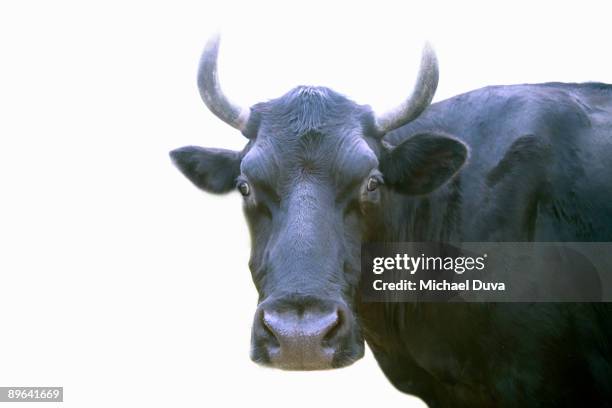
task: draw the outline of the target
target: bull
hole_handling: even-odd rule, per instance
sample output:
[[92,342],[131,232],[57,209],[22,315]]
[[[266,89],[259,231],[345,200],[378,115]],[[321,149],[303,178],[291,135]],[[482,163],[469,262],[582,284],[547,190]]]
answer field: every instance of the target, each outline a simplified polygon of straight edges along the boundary
[[171,158],[180,171],[201,190],[217,194],[237,190],[242,196],[252,244],[249,266],[259,297],[252,328],[251,359],[260,364],[291,370],[314,370],[348,366],[363,356],[365,339],[389,381],[401,391],[419,396],[431,407],[612,406],[612,308],[607,303],[465,304],[437,303],[367,303],[360,300],[360,245],[365,242],[406,241],[612,241],[612,86],[599,83],[570,84],[558,83],[486,87],[431,104],[438,83],[438,65],[433,49],[425,47],[414,91],[401,105],[381,116],[326,87],[299,86],[280,97],[243,109],[223,94],[217,77],[218,35],[209,40],[200,61],[197,84],[204,103],[218,117],[241,132],[249,140],[241,151],[189,146],[172,151]]

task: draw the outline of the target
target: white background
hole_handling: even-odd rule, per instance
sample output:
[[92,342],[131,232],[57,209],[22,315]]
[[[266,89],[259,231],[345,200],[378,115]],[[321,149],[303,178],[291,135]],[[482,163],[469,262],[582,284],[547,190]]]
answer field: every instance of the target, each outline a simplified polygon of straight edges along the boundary
[[240,149],[246,140],[207,111],[199,99],[195,83],[196,66],[202,46],[211,32],[220,27],[224,33],[219,71],[226,93],[244,105],[280,95],[297,84],[327,85],[379,110],[393,105],[410,93],[423,40],[429,39],[437,49],[442,73],[436,100],[486,85],[549,81],[612,81],[610,12],[596,3],[531,3],[399,2],[355,2],[241,3],[218,0],[214,2],[100,1],[2,1],[0,16],[0,386],[64,385],[66,407],[182,407],[238,405],[277,407],[350,406],[419,406],[422,402],[393,390],[370,355],[350,368],[326,372],[292,373],[260,368],[248,360],[250,326],[256,300],[247,265],[249,242],[238,194],[216,197],[196,191],[169,162],[167,151],[188,144]]

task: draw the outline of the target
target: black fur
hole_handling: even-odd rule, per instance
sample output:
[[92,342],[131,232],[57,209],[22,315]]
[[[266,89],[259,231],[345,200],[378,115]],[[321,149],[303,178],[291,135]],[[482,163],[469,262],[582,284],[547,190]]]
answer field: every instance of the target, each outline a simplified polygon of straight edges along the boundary
[[[241,153],[186,148],[172,153],[178,167],[199,187],[216,193],[228,190],[236,177],[253,187],[243,204],[252,235],[251,271],[262,302],[332,299],[344,302],[352,311],[344,317],[351,329],[334,358],[335,367],[349,364],[360,356],[364,337],[386,375],[399,390],[419,396],[432,407],[612,407],[612,306],[608,304],[433,304],[364,303],[359,300],[359,248],[363,241],[612,241],[612,86],[601,84],[548,84],[487,87],[431,105],[418,119],[382,137],[375,131],[372,111],[326,88],[299,87],[280,98],[254,106],[245,133],[251,140]],[[254,360],[266,363],[265,333],[254,335]],[[370,192],[365,186],[372,177],[386,184]]]

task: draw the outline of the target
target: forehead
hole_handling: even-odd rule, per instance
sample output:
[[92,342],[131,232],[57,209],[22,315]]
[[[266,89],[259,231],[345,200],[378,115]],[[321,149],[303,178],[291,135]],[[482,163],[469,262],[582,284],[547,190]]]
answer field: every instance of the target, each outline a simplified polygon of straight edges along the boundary
[[243,160],[242,171],[249,176],[270,181],[278,178],[283,174],[289,174],[293,171],[308,172],[313,175],[328,176],[333,173],[343,178],[360,177],[377,165],[376,156],[366,141],[365,134],[372,116],[370,108],[357,104],[327,88],[315,87],[298,87],[280,98],[264,103],[256,105],[252,108],[258,118],[258,129],[256,138],[250,150]]
[[253,147],[244,157],[241,164],[241,171],[251,179],[271,184],[293,178],[298,174],[327,179],[332,179],[338,183],[356,178],[363,178],[374,168],[378,167],[378,160],[375,154],[366,141],[362,137],[348,138],[341,138],[333,143],[326,143],[325,139],[336,138],[332,135],[316,134],[307,134],[303,143],[293,141],[294,149],[285,145],[283,150],[265,141],[257,142]]

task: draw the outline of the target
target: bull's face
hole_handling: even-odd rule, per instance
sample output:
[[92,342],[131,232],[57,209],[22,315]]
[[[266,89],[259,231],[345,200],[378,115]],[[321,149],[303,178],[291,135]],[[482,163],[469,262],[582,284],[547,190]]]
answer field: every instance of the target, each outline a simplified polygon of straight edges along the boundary
[[260,296],[252,331],[252,359],[259,363],[286,369],[320,369],[345,366],[362,357],[364,346],[355,310],[360,273],[360,244],[384,225],[385,208],[389,189],[409,194],[426,194],[441,185],[462,166],[467,152],[463,144],[453,139],[437,135],[416,135],[393,149],[381,142],[385,132],[406,122],[420,113],[431,100],[437,78],[434,55],[426,53],[415,95],[402,108],[384,117],[376,118],[369,107],[357,104],[326,88],[298,87],[280,98],[242,110],[231,104],[222,94],[216,80],[216,61],[218,42],[216,37],[208,45],[202,58],[199,81],[203,99],[215,114],[241,130],[251,140],[241,152],[187,146],[170,153],[178,168],[198,187],[217,194],[237,189],[243,197],[245,214],[250,228],[252,244],[250,269]]

